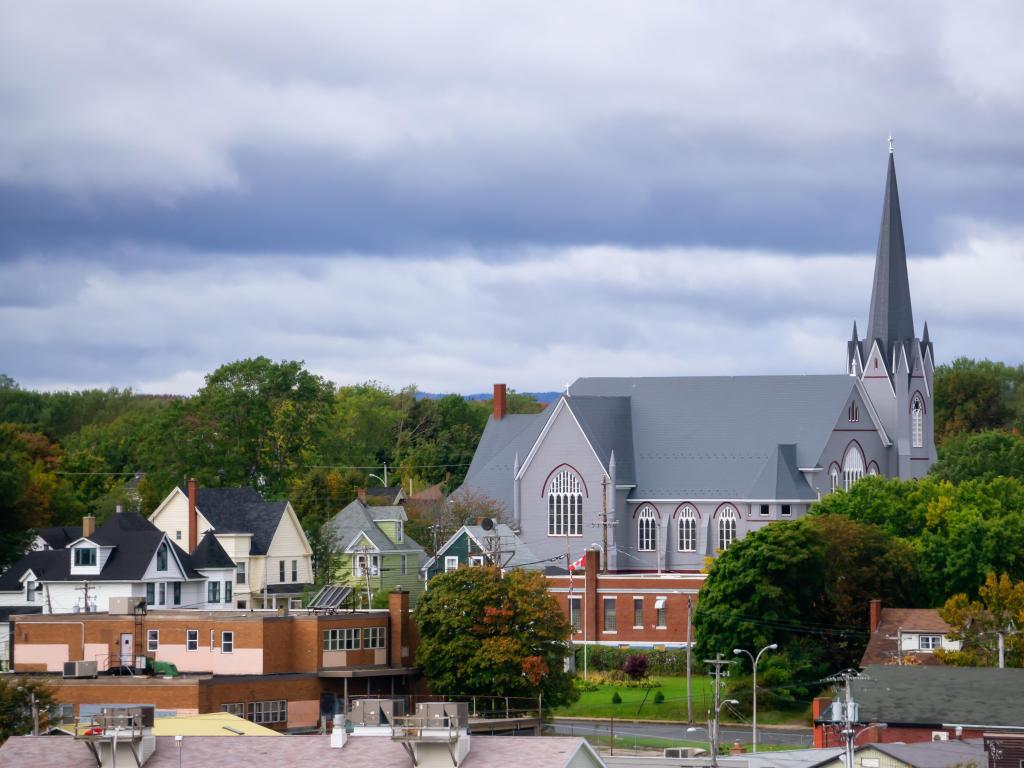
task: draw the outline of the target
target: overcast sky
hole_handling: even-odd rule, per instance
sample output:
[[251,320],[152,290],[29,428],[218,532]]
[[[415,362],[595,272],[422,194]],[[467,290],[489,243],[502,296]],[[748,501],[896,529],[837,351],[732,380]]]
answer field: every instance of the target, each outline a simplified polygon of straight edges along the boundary
[[939,362],[965,355],[1021,363],[1024,347],[1024,56],[1020,52],[1024,3],[494,2],[324,3],[195,2],[33,3],[0,4],[0,371],[33,388],[130,386],[141,392],[193,392],[217,365],[251,355],[305,360],[310,369],[344,385],[370,379],[432,391],[480,392],[500,380],[521,391],[558,389],[579,375],[840,373],[852,322],[865,326],[890,132],[894,135],[916,325],[927,319]]

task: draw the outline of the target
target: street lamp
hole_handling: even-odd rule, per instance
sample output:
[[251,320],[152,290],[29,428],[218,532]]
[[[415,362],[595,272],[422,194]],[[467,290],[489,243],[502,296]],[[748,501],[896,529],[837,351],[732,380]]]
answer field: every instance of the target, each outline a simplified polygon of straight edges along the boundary
[[694,727],[693,726],[686,728],[686,734],[694,733],[700,731],[704,731],[707,735],[708,739],[709,751],[711,750],[712,746],[712,737],[710,732],[708,729],[700,727]]
[[739,704],[738,700],[732,699],[724,700],[718,704],[715,715],[712,731],[713,734],[711,763],[713,768],[717,768],[718,764],[717,760],[719,748],[719,726],[721,714],[721,708],[726,705],[731,705],[735,706]]
[[758,744],[757,729],[757,664],[762,654],[769,650],[777,650],[777,644],[773,643],[761,649],[755,657],[750,651],[738,648],[733,651],[735,655],[745,654],[752,659],[753,677],[753,701],[752,746],[752,752],[756,753]]

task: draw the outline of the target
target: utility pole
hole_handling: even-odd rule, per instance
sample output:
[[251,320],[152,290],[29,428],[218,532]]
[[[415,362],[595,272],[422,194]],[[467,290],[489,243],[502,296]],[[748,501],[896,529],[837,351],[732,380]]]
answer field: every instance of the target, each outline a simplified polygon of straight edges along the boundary
[[33,722],[33,736],[39,736],[40,727],[39,726],[39,714],[35,692],[33,690],[30,694],[31,707]]
[[687,693],[687,722],[692,725],[693,721],[692,680],[692,615],[692,595],[687,595],[687,642],[686,665]]
[[[83,608],[83,612],[90,613],[89,593],[90,587],[87,580],[83,582],[83,587],[77,587],[76,590],[84,592],[83,599],[84,604]],[[49,597],[48,592],[47,595]]]
[[711,736],[711,764],[713,768],[717,768],[718,764],[717,760],[718,752],[720,705],[723,668],[731,665],[734,661],[722,658],[722,653],[717,653],[715,659],[707,659],[703,662],[713,668],[715,677],[713,707],[714,716],[709,723],[709,728]]
[[[827,679],[833,682],[843,682],[845,686],[843,701],[841,705],[842,712],[839,720],[843,726],[841,733],[844,737],[845,747],[845,760],[847,768],[853,768],[855,735],[854,726],[858,722],[859,708],[853,698],[850,682],[852,678],[869,679],[865,676],[860,674],[855,670],[849,669]],[[833,717],[837,714],[833,705]]]

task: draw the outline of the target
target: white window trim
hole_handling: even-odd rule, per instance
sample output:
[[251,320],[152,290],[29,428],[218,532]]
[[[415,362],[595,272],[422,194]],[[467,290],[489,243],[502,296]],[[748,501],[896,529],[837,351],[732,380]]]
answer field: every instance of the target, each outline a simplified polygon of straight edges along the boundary
[[[221,632],[221,654],[232,654],[234,647],[234,635],[233,631],[225,630]],[[231,636],[230,641],[230,650],[224,650],[225,646],[226,638],[229,634]]]
[[648,505],[644,505],[637,515],[637,551],[644,552],[654,552],[658,550],[658,524],[656,512],[652,506]]
[[583,533],[583,508],[584,502],[583,485],[576,472],[564,468],[552,477],[547,487],[547,536],[552,537],[581,537]]
[[[696,512],[691,506],[687,505],[680,512],[678,521],[677,538],[677,548],[679,552],[687,552],[691,553],[697,551],[697,532],[698,528],[697,523]],[[684,520],[687,524],[692,534],[692,542],[690,547],[684,549],[681,533],[683,529]]]
[[[602,634],[617,634],[618,617],[617,604],[617,598],[605,596],[602,601]],[[610,630],[606,628],[606,620],[608,615],[607,606],[611,602],[615,607],[614,611],[615,625],[615,629]]]
[[[663,630],[667,630],[667,596],[660,595],[655,597],[655,610],[656,622],[655,629]],[[659,612],[663,612],[666,624],[657,623],[657,619]]]
[[[199,633],[198,629],[186,629],[186,639],[185,648],[186,652],[198,652],[198,637]],[[190,638],[190,633],[194,633],[194,648],[189,648]]]
[[445,573],[453,571],[458,569],[459,564],[459,560],[458,556],[444,556],[444,571]]
[[147,632],[147,652],[155,652],[159,650],[159,630],[149,629]]
[[718,527],[718,550],[724,551],[734,544],[738,538],[738,514],[734,506],[730,505],[725,505],[719,513]]
[[921,449],[924,445],[923,434],[923,427],[924,405],[920,395],[915,394],[911,407],[912,443],[912,447]]

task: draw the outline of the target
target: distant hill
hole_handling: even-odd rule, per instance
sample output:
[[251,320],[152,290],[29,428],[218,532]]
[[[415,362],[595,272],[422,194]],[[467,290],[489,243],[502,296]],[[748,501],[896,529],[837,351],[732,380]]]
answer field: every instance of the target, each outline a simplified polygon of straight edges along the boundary
[[[531,395],[536,398],[538,402],[548,404],[557,400],[561,393],[556,390],[551,392],[528,392],[520,394]],[[464,399],[473,401],[484,400],[489,400],[493,397],[492,393],[472,393],[474,394],[463,395]],[[432,393],[419,391],[416,398],[425,399],[438,399],[447,395],[444,393]]]

